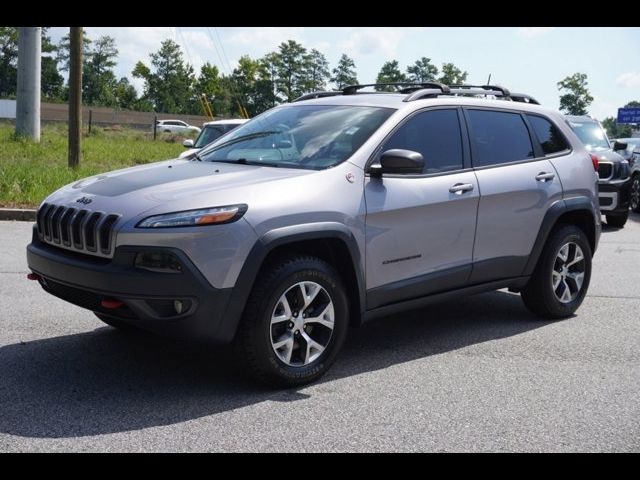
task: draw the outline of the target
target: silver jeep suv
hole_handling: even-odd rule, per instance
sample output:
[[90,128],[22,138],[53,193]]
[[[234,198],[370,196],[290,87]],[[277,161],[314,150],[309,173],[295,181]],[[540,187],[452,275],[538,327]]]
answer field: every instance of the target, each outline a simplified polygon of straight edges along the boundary
[[192,160],[172,160],[105,173],[73,183],[51,194],[40,206],[27,254],[31,275],[47,292],[93,311],[104,322],[115,327],[135,327],[174,336],[235,343],[240,357],[258,379],[277,385],[298,385],[317,379],[331,366],[342,346],[349,326],[439,300],[503,288],[521,293],[525,305],[541,318],[556,319],[572,315],[584,299],[591,275],[591,259],[601,232],[596,173],[588,152],[558,112],[541,107],[530,97],[495,86],[451,86],[433,83],[396,85],[396,93],[367,93],[362,86],[350,86],[339,92],[317,92],[265,112],[203,149]]

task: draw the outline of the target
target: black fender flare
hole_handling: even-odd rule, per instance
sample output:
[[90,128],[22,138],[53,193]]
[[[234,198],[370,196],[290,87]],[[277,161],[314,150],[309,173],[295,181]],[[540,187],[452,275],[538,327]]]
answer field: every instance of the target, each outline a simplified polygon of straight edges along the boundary
[[[593,217],[594,224],[597,224],[593,203],[587,196],[579,196],[561,200],[559,200],[550,206],[544,217],[535,242],[522,275],[530,276],[533,272],[544,247],[548,237],[558,220],[563,214],[574,211],[585,211],[590,212]],[[595,245],[597,245],[599,236],[599,231],[596,227],[596,232]]]
[[221,325],[216,335],[229,341],[233,339],[240,319],[252,288],[265,259],[277,247],[291,243],[302,241],[328,239],[339,239],[347,246],[355,273],[357,282],[360,305],[360,318],[364,312],[365,302],[364,274],[360,250],[353,234],[345,225],[337,222],[315,222],[313,223],[284,227],[271,230],[260,236],[250,251],[238,276],[224,314],[225,321]]

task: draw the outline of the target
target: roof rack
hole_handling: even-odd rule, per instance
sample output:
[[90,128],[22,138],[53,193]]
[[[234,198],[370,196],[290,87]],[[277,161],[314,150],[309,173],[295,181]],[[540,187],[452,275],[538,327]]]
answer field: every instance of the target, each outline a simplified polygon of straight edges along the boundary
[[[398,82],[392,83],[381,83],[354,85],[349,85],[338,91],[319,91],[305,94],[292,101],[295,102],[312,99],[341,95],[354,95],[360,93],[401,93],[408,94],[402,101],[409,102],[421,99],[430,98],[436,98],[442,95],[477,95],[486,96],[491,95],[501,99],[518,102],[540,105],[538,101],[529,95],[522,93],[512,93],[506,88],[499,85],[468,85],[458,84],[449,86],[438,82],[424,82],[420,83]],[[387,87],[390,86],[397,87],[395,92],[380,91],[372,92],[358,92],[365,87]]]
[[444,84],[436,82],[410,83],[411,82],[394,82],[392,83],[377,83],[371,84],[351,85],[342,89],[342,93],[345,95],[349,95],[356,94],[358,90],[368,87],[384,87],[388,86],[403,87],[398,89],[396,93],[409,93],[419,89],[430,88],[439,89],[441,93],[449,93],[449,87]]

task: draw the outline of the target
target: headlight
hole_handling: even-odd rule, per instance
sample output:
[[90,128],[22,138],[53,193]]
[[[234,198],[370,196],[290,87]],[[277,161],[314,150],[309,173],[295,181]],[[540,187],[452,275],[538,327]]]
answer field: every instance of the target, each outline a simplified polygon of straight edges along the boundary
[[136,225],[139,228],[163,228],[184,227],[230,223],[236,221],[247,211],[247,204],[238,204],[229,206],[183,211],[151,216],[144,219]]

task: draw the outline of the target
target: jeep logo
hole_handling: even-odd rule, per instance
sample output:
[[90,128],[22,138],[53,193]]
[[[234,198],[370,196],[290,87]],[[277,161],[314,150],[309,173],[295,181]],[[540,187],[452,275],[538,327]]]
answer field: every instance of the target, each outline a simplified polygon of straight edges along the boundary
[[85,205],[86,205],[92,202],[92,199],[87,197],[82,197],[76,200],[77,203],[81,203]]

